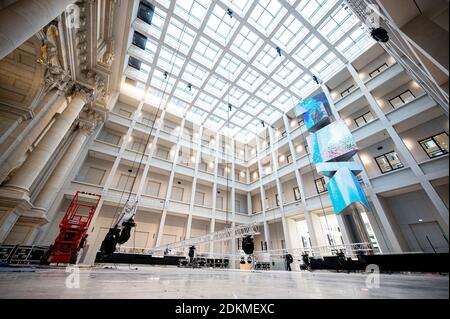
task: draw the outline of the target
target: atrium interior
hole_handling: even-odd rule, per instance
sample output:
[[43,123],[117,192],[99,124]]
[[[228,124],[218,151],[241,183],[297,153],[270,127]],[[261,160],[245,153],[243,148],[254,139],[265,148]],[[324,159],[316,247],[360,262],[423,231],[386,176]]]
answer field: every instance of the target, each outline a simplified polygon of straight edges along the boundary
[[[200,298],[448,298],[449,208],[449,41],[448,0],[395,0],[0,0],[0,249],[0,298],[120,298],[133,293],[127,282],[139,287],[136,298],[189,298],[190,288]],[[381,272],[397,273],[391,277],[383,274],[380,290],[368,289],[365,274],[375,264]],[[67,288],[67,265],[81,271],[81,290]],[[326,115],[307,107],[320,100]],[[24,273],[11,275],[15,268]],[[353,274],[340,277],[343,270]],[[211,289],[219,284],[223,291]]]

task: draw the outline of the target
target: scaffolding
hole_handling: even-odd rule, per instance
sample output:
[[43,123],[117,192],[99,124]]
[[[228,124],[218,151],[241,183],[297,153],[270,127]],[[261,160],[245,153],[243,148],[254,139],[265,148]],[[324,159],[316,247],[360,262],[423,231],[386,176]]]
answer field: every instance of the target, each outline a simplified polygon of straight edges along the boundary
[[155,252],[164,251],[170,251],[180,249],[182,249],[201,244],[215,242],[231,240],[238,238],[242,238],[248,236],[254,236],[259,234],[259,229],[257,224],[251,224],[247,225],[242,225],[230,228],[228,228],[212,233],[206,235],[185,240],[169,244],[156,247],[149,250],[150,254]]

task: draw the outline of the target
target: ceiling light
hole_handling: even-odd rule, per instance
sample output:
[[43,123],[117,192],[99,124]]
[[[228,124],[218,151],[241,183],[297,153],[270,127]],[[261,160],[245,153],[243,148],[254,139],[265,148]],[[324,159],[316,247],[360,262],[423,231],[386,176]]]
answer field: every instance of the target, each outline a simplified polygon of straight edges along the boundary
[[303,146],[302,145],[298,145],[296,148],[297,153],[301,153],[303,150]]

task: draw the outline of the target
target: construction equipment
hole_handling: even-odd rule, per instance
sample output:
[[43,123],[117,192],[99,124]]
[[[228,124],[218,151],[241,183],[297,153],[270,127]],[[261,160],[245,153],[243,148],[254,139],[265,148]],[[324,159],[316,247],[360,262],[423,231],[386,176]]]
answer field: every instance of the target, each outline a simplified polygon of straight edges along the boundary
[[102,196],[84,192],[77,192],[73,198],[65,215],[60,225],[60,232],[53,245],[50,246],[47,254],[43,257],[42,261],[47,264],[54,263],[75,264],[77,260],[79,250],[85,241],[87,231]]

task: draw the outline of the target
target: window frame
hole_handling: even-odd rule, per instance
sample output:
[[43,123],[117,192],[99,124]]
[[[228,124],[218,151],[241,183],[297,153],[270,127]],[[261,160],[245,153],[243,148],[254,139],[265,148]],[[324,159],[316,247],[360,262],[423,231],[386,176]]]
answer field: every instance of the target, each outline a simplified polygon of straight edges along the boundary
[[[375,161],[380,170],[380,171],[382,174],[386,174],[394,171],[402,169],[405,167],[403,163],[401,161],[400,162],[402,166],[403,167],[394,168],[391,163],[387,156],[390,154],[395,153],[396,155],[399,159],[400,160],[400,158],[398,155],[398,153],[394,150],[391,151],[386,153],[382,155],[375,157]],[[391,169],[390,171],[383,171],[378,161],[378,159],[383,158],[383,157],[386,159]]]
[[[435,138],[443,134],[447,135],[448,138],[449,136],[450,135],[446,132],[444,131],[442,132],[421,140],[419,141],[418,142],[430,159],[433,159],[441,157],[446,155],[450,153],[449,152],[441,147],[439,143],[437,142]],[[433,156],[431,156],[425,148],[423,144],[426,140],[427,141],[432,139],[442,153],[441,155]]]
[[[315,184],[316,190],[319,195],[328,192],[328,190],[326,186],[326,182],[324,177],[322,177],[320,178],[315,180]],[[318,182],[321,181],[322,186],[324,190],[322,191],[319,190],[318,183],[316,182]]]
[[295,201],[299,201],[301,200],[301,196],[300,189],[299,187],[294,187],[293,190],[294,193],[294,197]]
[[[393,109],[396,109],[405,105],[411,102],[406,102],[402,97],[404,94],[409,92],[414,98],[415,99],[417,98],[415,94],[409,89],[405,91],[392,98],[388,100],[389,102],[389,103]],[[403,103],[403,104],[397,107],[393,105],[392,101],[399,98]]]
[[[372,79],[374,78],[385,71],[389,68],[389,66],[385,61],[383,64],[376,69],[371,72],[369,72],[369,76],[371,80]],[[384,66],[386,68],[380,71]],[[376,73],[377,72],[379,73]],[[374,74],[375,73],[377,74]]]
[[[371,122],[374,120],[374,117],[371,111],[368,112],[354,119],[354,121],[356,125],[358,128],[362,127]],[[358,123],[359,118],[360,119],[363,119],[365,122],[366,123],[360,126]],[[369,113],[372,117],[372,119],[368,121],[365,116],[368,115]]]

